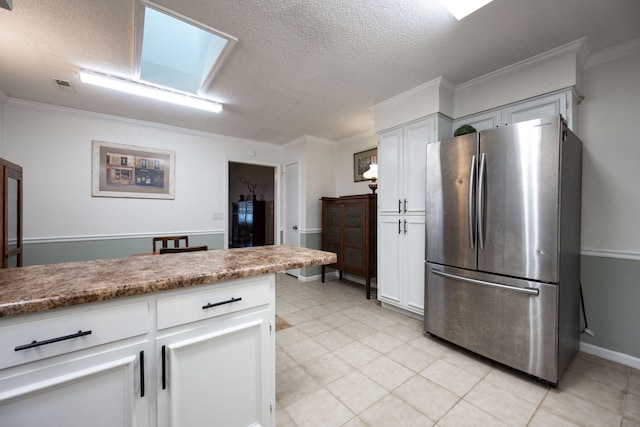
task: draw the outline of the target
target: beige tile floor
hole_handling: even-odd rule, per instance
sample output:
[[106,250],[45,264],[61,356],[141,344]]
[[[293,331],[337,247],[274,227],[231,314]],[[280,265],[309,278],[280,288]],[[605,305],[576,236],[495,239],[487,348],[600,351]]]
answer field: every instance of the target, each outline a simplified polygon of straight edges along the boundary
[[557,388],[550,388],[522,374],[427,336],[420,321],[381,307],[376,299],[366,300],[363,287],[347,281],[305,282],[278,273],[276,285],[276,313],[293,326],[276,333],[277,427],[304,426],[394,426],[544,426],[640,426],[640,371],[579,352]]

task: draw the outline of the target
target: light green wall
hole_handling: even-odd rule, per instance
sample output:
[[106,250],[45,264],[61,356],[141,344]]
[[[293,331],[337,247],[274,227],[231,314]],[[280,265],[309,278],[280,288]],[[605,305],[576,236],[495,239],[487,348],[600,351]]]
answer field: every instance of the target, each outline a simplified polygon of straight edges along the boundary
[[614,351],[640,358],[640,300],[640,261],[582,255],[581,260],[581,276],[588,327],[595,333],[594,337],[582,333],[581,339],[583,342]]
[[[321,232],[316,232],[314,233],[300,233],[300,243],[301,247],[313,249],[321,249],[321,239],[322,235]],[[313,267],[308,267],[302,268],[300,272],[301,276],[306,277],[311,277],[316,276],[321,274],[321,266],[315,266]]]
[[[139,238],[88,240],[60,242],[34,243],[24,243],[23,266],[34,265],[111,258],[117,258],[129,256],[135,254],[152,252],[152,237]],[[189,236],[189,245],[206,245],[211,249],[224,249],[224,234],[219,234]]]

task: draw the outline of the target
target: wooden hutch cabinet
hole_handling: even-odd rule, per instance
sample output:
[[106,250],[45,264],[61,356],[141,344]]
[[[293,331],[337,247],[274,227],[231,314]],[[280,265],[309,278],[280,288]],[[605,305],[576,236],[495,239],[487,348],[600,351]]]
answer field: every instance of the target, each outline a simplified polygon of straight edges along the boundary
[[376,194],[367,194],[363,195],[343,196],[338,198],[332,197],[322,197],[322,250],[337,253],[337,264],[322,266],[322,282],[324,282],[326,267],[339,270],[341,279],[344,272],[365,278],[366,297],[370,300],[370,282],[372,277],[376,277],[377,271],[377,251]]
[[232,226],[230,247],[235,248],[240,247],[265,246],[265,201],[251,201],[240,201],[232,204]]
[[2,207],[2,226],[0,230],[1,251],[0,255],[2,262],[2,267],[18,267],[22,266],[22,175],[22,167],[0,158],[0,169],[2,176],[2,185],[0,188],[0,199]]

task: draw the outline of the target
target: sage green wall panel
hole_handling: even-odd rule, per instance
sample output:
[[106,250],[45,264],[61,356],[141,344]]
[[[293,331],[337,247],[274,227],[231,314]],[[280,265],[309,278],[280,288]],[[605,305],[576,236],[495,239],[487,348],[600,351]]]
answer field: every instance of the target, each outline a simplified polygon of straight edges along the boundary
[[[313,249],[321,249],[322,235],[320,231],[316,233],[300,233],[300,237],[301,247]],[[308,267],[302,268],[300,274],[305,277],[309,277],[318,276],[321,274],[321,266],[314,266],[312,267]]]
[[589,256],[581,256],[581,276],[588,326],[595,334],[594,338],[586,334],[581,334],[581,341],[606,349],[640,358],[640,261],[623,259]]
[[[143,238],[109,239],[37,243],[24,243],[24,249],[23,266],[35,265],[99,259],[118,258],[143,253],[149,253],[153,251],[152,236]],[[206,245],[211,249],[219,249],[224,248],[224,234],[212,234],[210,235],[199,235],[189,236],[189,245]]]

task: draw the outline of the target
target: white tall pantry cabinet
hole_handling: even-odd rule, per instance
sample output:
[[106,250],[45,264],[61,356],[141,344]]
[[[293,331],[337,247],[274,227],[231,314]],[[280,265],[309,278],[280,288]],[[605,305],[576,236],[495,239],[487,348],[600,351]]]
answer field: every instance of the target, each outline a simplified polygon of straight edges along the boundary
[[378,299],[384,304],[388,304],[421,315],[424,311],[424,253],[425,231],[425,181],[426,145],[430,142],[451,137],[451,120],[441,114],[435,114],[427,117],[384,132],[379,135],[378,152],[379,171],[378,186]]

